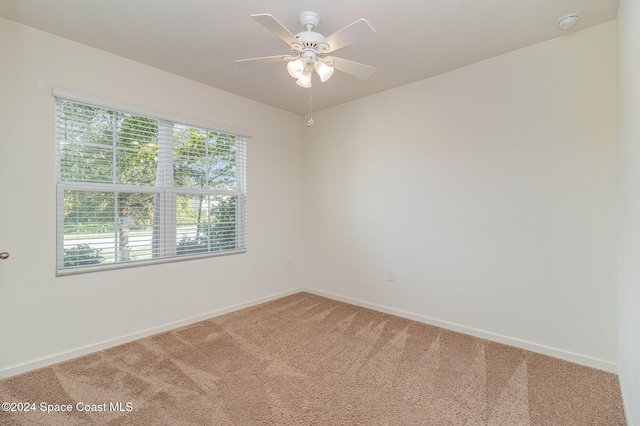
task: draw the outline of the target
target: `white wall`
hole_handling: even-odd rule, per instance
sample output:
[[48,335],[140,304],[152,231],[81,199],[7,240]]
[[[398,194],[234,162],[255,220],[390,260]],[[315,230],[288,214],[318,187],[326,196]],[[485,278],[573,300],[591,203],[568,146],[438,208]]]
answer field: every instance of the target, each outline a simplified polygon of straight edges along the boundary
[[[139,333],[285,292],[298,288],[301,282],[302,212],[301,130],[298,116],[242,98],[0,18],[0,226],[0,251],[8,251],[12,256],[0,264],[0,377],[12,374],[135,337]],[[53,86],[252,130],[254,137],[248,141],[248,250],[246,254],[55,278],[55,154]],[[285,259],[292,259],[292,268],[285,271]]]
[[[462,68],[445,74],[316,113],[314,126],[305,130],[304,162],[305,194],[305,285],[321,293],[337,295],[345,299],[615,372],[618,362],[616,256],[616,26],[610,22]],[[386,281],[386,269],[396,269],[396,283]]]
[[618,13],[618,129],[619,151],[618,157],[619,169],[619,301],[620,321],[620,377],[629,424],[640,424],[640,224],[640,80],[640,29],[637,24],[640,19],[640,5],[637,1],[621,0]]

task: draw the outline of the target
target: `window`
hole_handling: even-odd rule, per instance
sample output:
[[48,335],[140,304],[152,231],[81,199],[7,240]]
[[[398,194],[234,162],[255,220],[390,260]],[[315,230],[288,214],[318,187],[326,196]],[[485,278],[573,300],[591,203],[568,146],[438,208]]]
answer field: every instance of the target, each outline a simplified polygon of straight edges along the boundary
[[243,252],[246,248],[245,136],[173,120],[135,113],[58,96],[55,91],[56,101],[57,183],[57,274],[81,272],[205,256]]

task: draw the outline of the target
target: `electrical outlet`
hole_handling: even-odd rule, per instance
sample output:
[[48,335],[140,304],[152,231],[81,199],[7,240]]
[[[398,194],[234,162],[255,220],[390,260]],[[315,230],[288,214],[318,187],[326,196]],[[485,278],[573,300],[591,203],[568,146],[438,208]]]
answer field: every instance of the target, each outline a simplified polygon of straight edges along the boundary
[[395,270],[393,269],[388,269],[387,272],[387,280],[392,282],[395,281]]

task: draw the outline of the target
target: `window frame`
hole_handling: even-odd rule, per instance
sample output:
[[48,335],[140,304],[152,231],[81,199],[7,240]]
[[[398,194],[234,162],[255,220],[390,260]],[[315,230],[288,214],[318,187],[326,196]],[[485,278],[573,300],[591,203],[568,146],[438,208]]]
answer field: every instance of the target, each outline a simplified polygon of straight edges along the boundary
[[[247,251],[246,174],[246,142],[252,135],[250,131],[241,128],[190,118],[100,97],[54,88],[53,92],[56,114],[55,128],[56,132],[55,142],[56,152],[56,276],[67,275],[190,260],[243,253]],[[61,177],[61,163],[60,142],[58,134],[58,99],[153,119],[158,121],[158,173],[155,186],[150,186],[72,181],[63,181]],[[115,194],[116,199],[121,192],[149,194],[158,194],[159,203],[159,221],[157,225],[159,233],[159,248],[152,247],[153,251],[158,250],[160,256],[149,259],[64,267],[65,226],[64,217],[64,193],[69,190],[84,191],[100,191]],[[176,124],[235,136],[235,189],[196,189],[174,186],[173,174],[174,168],[173,141],[173,129]],[[235,208],[235,228],[236,248],[195,254],[177,254],[178,237],[176,215],[176,199],[181,194],[200,194],[211,196],[227,195],[236,197]]]

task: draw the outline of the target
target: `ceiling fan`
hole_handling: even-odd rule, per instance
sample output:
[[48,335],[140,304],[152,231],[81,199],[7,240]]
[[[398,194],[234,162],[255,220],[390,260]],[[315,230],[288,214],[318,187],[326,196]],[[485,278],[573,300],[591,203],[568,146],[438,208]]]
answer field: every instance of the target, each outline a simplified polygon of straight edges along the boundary
[[323,83],[332,76],[335,69],[362,79],[367,79],[376,71],[375,67],[328,55],[342,48],[375,35],[375,31],[365,19],[360,19],[327,37],[317,32],[313,31],[321,21],[318,13],[308,11],[299,15],[298,22],[305,30],[294,35],[270,14],[255,14],[250,16],[256,21],[289,45],[292,54],[254,58],[235,61],[241,65],[249,65],[279,62],[288,62],[287,69],[290,75],[297,80],[298,85],[305,88],[311,87],[311,79],[314,68]]

